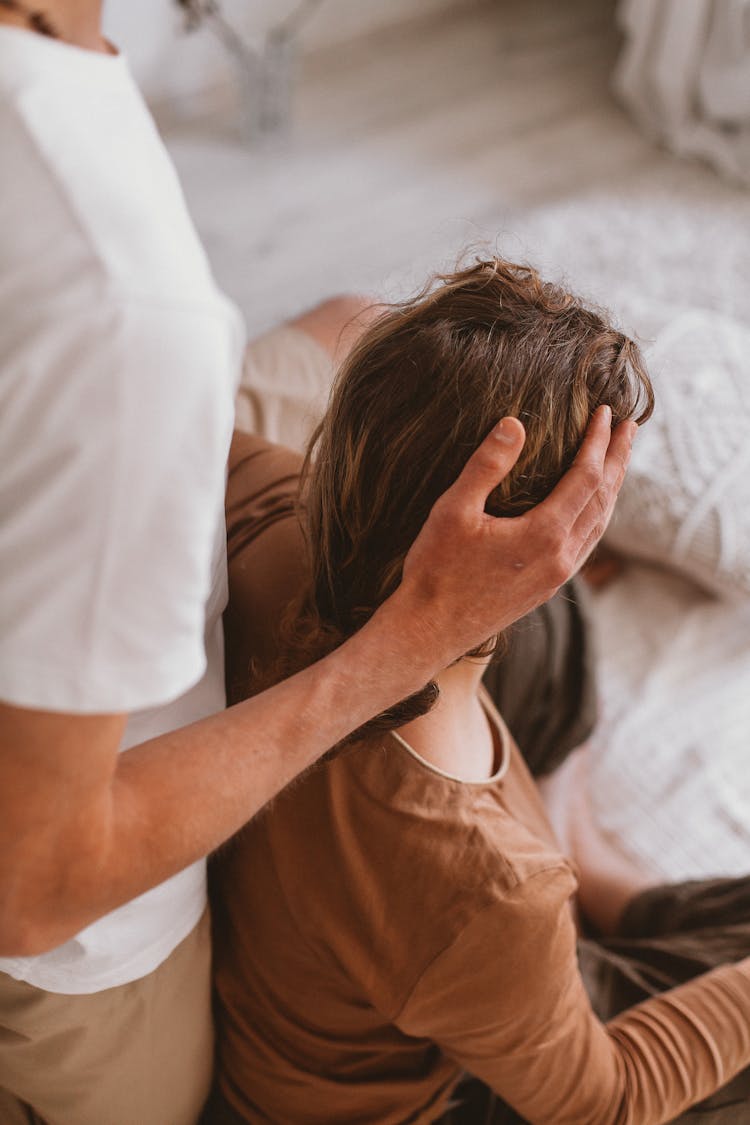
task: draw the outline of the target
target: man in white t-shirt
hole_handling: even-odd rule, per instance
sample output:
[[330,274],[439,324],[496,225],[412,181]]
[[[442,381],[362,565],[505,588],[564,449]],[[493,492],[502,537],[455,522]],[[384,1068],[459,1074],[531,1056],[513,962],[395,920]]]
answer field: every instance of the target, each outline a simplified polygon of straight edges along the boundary
[[[436,671],[543,600],[574,570],[607,524],[633,439],[629,425],[611,434],[606,409],[595,419],[576,466],[546,505],[515,521],[492,520],[482,512],[486,495],[515,462],[524,439],[521,424],[507,419],[485,442],[431,516],[408,558],[401,587],[360,633],[319,664],[251,701],[224,709],[221,616],[225,600],[224,479],[243,338],[238,314],[217,289],[185,208],[176,176],[123,60],[101,38],[99,0],[44,0],[42,11],[15,0],[0,0],[0,128],[3,168],[0,198],[0,574],[0,1119],[3,1125],[35,1120],[26,1103],[53,1125],[190,1125],[196,1118],[210,1078],[211,1052],[204,858],[293,777],[368,717],[422,686]],[[499,580],[487,590],[486,574],[494,569]],[[364,683],[354,670],[372,669]]]

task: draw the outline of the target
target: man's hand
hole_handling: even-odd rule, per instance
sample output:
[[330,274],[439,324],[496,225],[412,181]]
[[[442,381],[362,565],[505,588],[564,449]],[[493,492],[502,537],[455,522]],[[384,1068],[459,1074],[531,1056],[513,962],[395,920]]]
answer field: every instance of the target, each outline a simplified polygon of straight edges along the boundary
[[612,432],[610,407],[603,406],[596,412],[572,467],[543,502],[515,518],[495,518],[483,511],[490,491],[510,472],[524,446],[525,434],[521,422],[513,418],[504,418],[471,457],[455,484],[437,501],[405,561],[402,583],[393,598],[403,622],[412,621],[424,640],[446,665],[506,627],[546,600],[580,567],[607,527],[628,464],[636,423],[624,421]]

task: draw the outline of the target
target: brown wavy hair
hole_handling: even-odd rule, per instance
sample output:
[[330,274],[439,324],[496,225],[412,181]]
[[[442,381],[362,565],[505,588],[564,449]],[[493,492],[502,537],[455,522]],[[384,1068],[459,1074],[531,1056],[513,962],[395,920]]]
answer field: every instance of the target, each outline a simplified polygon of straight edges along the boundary
[[[637,344],[610,324],[602,312],[587,307],[562,287],[542,280],[533,268],[491,257],[452,274],[436,276],[416,298],[390,307],[368,328],[337,374],[326,414],[313,435],[305,458],[300,495],[310,556],[311,584],[282,631],[282,656],[269,678],[275,680],[319,659],[360,628],[399,583],[404,558],[438,497],[454,482],[470,455],[500,418],[513,414],[526,426],[526,442],[514,470],[490,493],[485,510],[498,517],[519,515],[547,495],[572,462],[595,408],[609,403],[615,425],[624,419],[647,420],[653,408],[653,390]],[[433,683],[376,717],[350,737],[392,729],[428,711],[438,698],[437,684]],[[487,655],[495,649],[496,637],[468,655]]]

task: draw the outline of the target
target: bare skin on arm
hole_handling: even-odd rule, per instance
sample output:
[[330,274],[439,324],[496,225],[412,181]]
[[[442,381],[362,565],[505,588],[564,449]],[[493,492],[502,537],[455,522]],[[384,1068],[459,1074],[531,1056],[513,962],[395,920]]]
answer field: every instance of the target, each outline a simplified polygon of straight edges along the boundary
[[578,568],[607,525],[627,465],[634,427],[627,421],[611,432],[608,408],[599,409],[573,466],[546,501],[518,518],[497,520],[483,512],[488,492],[510,471],[524,444],[523,426],[511,418],[481,444],[456,482],[437,503],[406,559],[402,584],[358,633],[326,658],[266,692],[201,721],[117,755],[125,717],[58,715],[0,705],[0,788],[4,810],[0,822],[0,955],[34,954],[59,945],[97,918],[165,879],[221,844],[300,771],[373,715],[419,688],[449,663],[547,598]]

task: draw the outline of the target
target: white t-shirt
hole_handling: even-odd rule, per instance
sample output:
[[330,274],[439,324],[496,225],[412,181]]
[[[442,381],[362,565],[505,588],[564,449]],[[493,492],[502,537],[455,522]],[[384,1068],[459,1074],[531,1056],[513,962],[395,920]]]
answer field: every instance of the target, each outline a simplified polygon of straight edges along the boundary
[[[223,708],[221,617],[227,591],[223,505],[225,470],[244,333],[236,309],[218,292],[185,206],[176,175],[122,56],[98,55],[15,28],[0,27],[0,263],[0,700],[29,708],[76,713],[130,713],[122,750]],[[0,960],[0,970],[47,990],[66,993],[94,992],[140,978],[162,962],[197,922],[205,905],[205,869],[200,862],[92,925],[59,949],[39,957]]]

